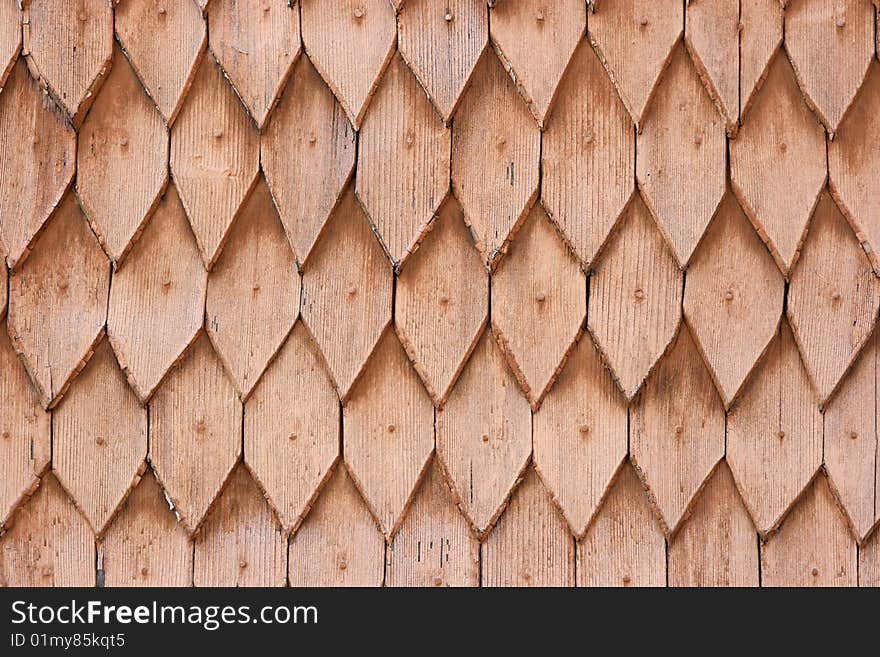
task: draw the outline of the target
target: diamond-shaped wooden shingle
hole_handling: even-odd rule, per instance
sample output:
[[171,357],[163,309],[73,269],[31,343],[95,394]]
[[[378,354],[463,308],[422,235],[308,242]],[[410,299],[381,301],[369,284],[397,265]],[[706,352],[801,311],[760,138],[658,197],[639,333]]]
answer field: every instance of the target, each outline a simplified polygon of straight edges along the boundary
[[22,17],[17,3],[7,2],[0,5],[0,85],[4,84],[16,61],[22,42]]
[[740,0],[740,14],[738,28],[740,32],[739,78],[740,82],[740,117],[745,118],[758,90],[764,82],[768,67],[783,38],[783,3],[778,0]]

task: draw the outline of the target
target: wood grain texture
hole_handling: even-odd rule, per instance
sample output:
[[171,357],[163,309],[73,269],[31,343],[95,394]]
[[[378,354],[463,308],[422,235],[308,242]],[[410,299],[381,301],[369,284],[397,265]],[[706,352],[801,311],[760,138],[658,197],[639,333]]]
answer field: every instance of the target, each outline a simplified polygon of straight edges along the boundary
[[582,587],[661,586],[666,585],[666,547],[663,533],[651,509],[645,492],[633,468],[625,463],[621,468],[611,489],[582,541],[578,544],[577,561],[577,585]]
[[737,138],[730,142],[730,171],[732,187],[747,215],[755,226],[782,271],[787,274],[797,255],[809,219],[826,178],[825,137],[823,129],[803,100],[788,59],[781,51],[770,66],[767,78],[760,90]]
[[513,83],[492,51],[486,51],[477,65],[472,83],[462,100],[453,124],[452,188],[463,208],[466,220],[476,238],[477,247],[489,263],[493,262],[516,230],[537,194],[540,151],[540,132],[524,101],[520,98]]
[[[0,231],[8,263],[12,267],[26,253],[31,242],[62,198],[73,178],[76,156],[76,137],[71,127],[51,101],[42,94],[37,84],[31,78],[24,60],[20,59],[11,72],[0,97],[0,170],[4,183],[0,189]],[[37,179],[41,184],[32,184]]]
[[740,113],[741,121],[747,118],[747,114],[752,103],[768,72],[768,66],[783,39],[783,4],[777,0],[740,0],[740,22],[742,26],[740,33]]
[[880,587],[880,532],[874,531],[863,546],[859,549],[858,582],[860,587]]
[[442,206],[429,231],[397,278],[395,305],[395,328],[426,388],[437,407],[443,404],[486,323],[489,307],[489,281],[478,252],[472,245],[461,208],[452,196]]
[[874,8],[870,0],[844,0],[834,3],[817,0],[790,0],[786,6],[785,17],[785,44],[800,84],[808,101],[830,133],[834,133],[862,83],[875,51],[874,34]]
[[50,474],[44,477],[37,490],[14,516],[14,523],[0,537],[0,586],[23,587],[92,587],[95,582],[95,544],[91,530],[55,478]]
[[540,204],[535,203],[508,254],[501,262],[492,279],[492,322],[493,330],[533,407],[540,403],[579,333],[586,314],[586,293],[585,280],[577,261],[561,240]]
[[723,120],[707,94],[684,46],[678,46],[662,76],[637,140],[636,176],[644,199],[672,247],[678,261],[682,266],[686,265],[716,210],[725,190],[726,143]]
[[669,585],[679,587],[757,587],[759,583],[759,550],[757,533],[739,495],[729,468],[723,463],[717,469],[695,502],[690,515],[682,524],[680,530],[670,542],[668,552]]
[[385,543],[380,531],[347,473],[344,465],[339,465],[303,523],[291,539],[288,555],[288,573],[290,586],[330,586],[369,587],[381,586],[383,582]]
[[[104,0],[72,0],[68,2],[58,3],[53,0],[30,0],[28,4],[29,32],[29,54],[34,66],[56,100],[69,116],[77,122],[89,105],[89,99],[109,67],[112,52],[113,34],[113,18],[111,5]],[[69,56],[72,49],[77,56]]]
[[619,0],[612,2],[604,2],[596,6],[590,17],[588,30],[591,41],[599,53],[634,122],[640,125],[658,78],[668,62],[674,46],[681,36],[684,23],[684,4],[675,0]]
[[4,372],[0,380],[0,527],[4,526],[12,513],[31,490],[38,485],[40,476],[49,465],[51,454],[51,440],[50,415],[40,407],[38,397],[31,385],[24,368],[14,352],[11,341],[5,331],[0,331],[0,371]]
[[21,47],[22,39],[22,16],[16,3],[3,3],[0,7],[0,87],[4,84],[15,63]]
[[443,409],[437,412],[437,445],[438,453],[461,505],[474,527],[480,532],[488,530],[501,512],[504,504],[525,467],[531,452],[531,415],[529,405],[508,368],[491,331],[487,328]]
[[344,398],[360,372],[391,317],[392,269],[353,191],[349,190],[332,216],[303,272],[302,316],[316,340],[328,364],[339,395]]
[[110,527],[99,546],[99,567],[103,570],[105,587],[186,587],[192,585],[193,565],[193,546],[185,530],[177,521],[152,471],[148,471],[129,497],[116,520]]
[[103,339],[86,366],[53,414],[53,470],[89,522],[96,534],[103,534],[115,512],[143,471],[147,447],[147,415],[128,386],[108,342]]
[[122,267],[114,274],[109,303],[107,333],[131,386],[142,401],[149,398],[169,369],[195,338],[203,322],[207,275],[203,268],[198,249],[176,190],[172,184],[166,193]]
[[632,399],[674,336],[681,316],[682,274],[664,239],[640,198],[636,198],[629,206],[591,275],[588,326],[591,333],[626,397]]
[[[161,115],[157,112],[121,51],[117,49],[114,54],[112,68],[79,132],[77,160],[77,191],[86,214],[104,248],[115,263],[122,259],[150,213],[159,200],[159,196],[167,181],[168,137]],[[107,184],[111,180],[125,181],[125,184]]]
[[339,454],[339,402],[322,356],[302,322],[298,321],[276,358],[245,403],[244,430],[244,455],[247,464],[287,531],[294,529],[328,475]]
[[725,428],[723,408],[710,376],[688,329],[683,327],[670,350],[651,374],[633,410],[630,443],[631,459],[645,482],[669,533],[675,531],[694,497],[724,454],[725,448]]
[[550,587],[573,586],[575,574],[575,542],[565,522],[533,468],[529,468],[524,479],[513,494],[509,503],[494,529],[482,546],[482,585],[489,587],[533,586],[538,587]]
[[204,56],[171,132],[171,172],[195,235],[202,258],[208,268],[215,262],[228,234],[229,229],[241,205],[257,179],[260,153],[259,136],[244,108],[227,82],[213,57]]
[[785,288],[784,281],[771,256],[740,208],[732,194],[727,193],[701,245],[695,253],[688,268],[684,299],[684,316],[709,367],[726,407],[730,406],[739,393],[744,382],[776,333],[782,313]]
[[427,92],[445,121],[449,122],[478,60],[488,41],[489,28],[487,6],[482,0],[450,0],[442,6],[432,0],[409,0],[400,9],[398,17],[398,47],[400,53]]
[[876,272],[880,270],[877,253],[880,248],[880,195],[877,181],[880,177],[880,152],[872,146],[880,137],[880,65],[875,64],[871,66],[865,83],[842,123],[833,141],[828,144],[829,189],[836,202],[854,229]]
[[85,362],[104,330],[110,281],[110,267],[80,209],[73,193],[67,195],[35,243],[31,254],[10,277],[10,308],[7,327],[14,344],[37,387],[43,405],[48,407],[62,394]]
[[212,507],[194,542],[194,560],[193,577],[195,586],[236,587],[253,587],[284,586],[286,582],[286,560],[287,540],[274,514],[244,466],[238,466],[220,497]]
[[387,551],[386,586],[450,586],[459,587],[479,585],[479,543],[472,533],[467,521],[455,504],[455,500],[439,464],[436,460],[429,466],[411,505]]
[[299,313],[301,286],[294,255],[287,241],[278,215],[265,182],[262,178],[245,203],[232,229],[226,246],[209,275],[206,298],[206,329],[237,390],[242,397],[249,395],[262,373],[289,333]]
[[259,126],[263,126],[300,50],[299,6],[283,0],[268,0],[259,4],[248,0],[217,0],[208,7],[207,14],[210,25],[210,46],[234,88]]
[[798,265],[791,278],[787,310],[787,315],[810,377],[823,402],[827,401],[869,337],[875,324],[880,301],[880,283],[874,275],[870,264],[854,234],[830,196],[823,194],[817,206]]
[[201,335],[181,362],[169,375],[150,402],[150,461],[169,498],[181,523],[192,533],[197,529],[241,456],[242,444],[242,406],[207,338]]
[[393,262],[399,263],[407,256],[446,196],[449,187],[451,135],[413,75],[400,57],[395,57],[388,66],[361,127],[358,152],[358,170],[356,191]]
[[542,0],[521,0],[517,2],[504,3],[492,9],[490,19],[490,30],[492,42],[538,121],[542,126],[554,99],[558,84],[572,56],[573,51],[584,34],[586,22],[586,5],[579,0],[559,0],[553,3],[547,3]]
[[777,335],[751,380],[728,415],[727,459],[747,507],[758,530],[763,534],[775,528],[787,511],[811,480],[822,461],[822,419],[816,398],[798,353],[796,345],[787,322],[783,322]]
[[306,50],[314,64],[342,104],[355,128],[359,127],[370,97],[383,70],[394,53],[396,38],[396,24],[394,10],[386,0],[341,0],[329,3],[321,0],[301,0],[301,15],[303,39]]
[[560,84],[556,105],[546,121],[542,141],[542,203],[580,259],[587,264],[592,263],[632,195],[634,187],[633,164],[635,160],[635,144],[633,124],[599,58],[587,41],[581,41]]
[[[173,123],[180,109],[183,98],[191,83],[199,60],[203,53],[207,38],[205,23],[197,6],[192,0],[143,0],[136,2],[122,2],[117,5],[114,12],[116,36],[148,94],[153,99],[168,125]],[[166,47],[173,42],[174,48]]]
[[878,366],[880,343],[880,333],[876,332],[862,351],[849,374],[845,378],[838,392],[826,409],[824,416],[824,460],[829,482],[845,511],[856,536],[865,540],[878,518],[878,493],[876,483],[879,413],[876,401],[878,397]]
[[796,505],[775,534],[763,545],[761,551],[762,585],[770,587],[781,586],[791,587],[826,586],[856,586],[858,559],[856,543],[849,534],[845,521],[838,508],[824,476],[820,474]]
[[261,138],[261,163],[288,237],[301,264],[306,261],[318,236],[350,177],[355,163],[355,133],[344,112],[306,56],[298,60],[288,84]]

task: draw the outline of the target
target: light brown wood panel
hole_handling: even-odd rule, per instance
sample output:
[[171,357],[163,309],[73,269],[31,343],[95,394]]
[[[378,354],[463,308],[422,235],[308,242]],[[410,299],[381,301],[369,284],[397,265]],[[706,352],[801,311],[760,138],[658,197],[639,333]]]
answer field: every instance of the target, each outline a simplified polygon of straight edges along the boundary
[[244,410],[244,454],[246,463],[288,532],[296,527],[328,475],[339,454],[339,402],[324,361],[303,323],[298,321],[279,353],[246,402]]
[[768,72],[768,66],[783,39],[783,4],[777,0],[740,0],[740,62],[739,80],[740,86],[740,119],[746,119],[748,111]]
[[39,392],[43,405],[48,407],[63,393],[103,335],[107,312],[107,301],[110,283],[110,265],[90,229],[73,193],[69,193],[37,239],[30,255],[10,277],[10,308],[8,320],[9,333]]
[[3,3],[0,7],[0,87],[4,84],[15,63],[21,47],[22,39],[22,16],[16,3]]
[[435,460],[428,468],[412,503],[387,551],[386,586],[479,586],[479,544],[468,523],[456,504],[439,462]]
[[194,560],[193,577],[195,586],[235,587],[255,587],[284,586],[286,582],[286,562],[287,540],[277,519],[245,467],[240,465],[234,472],[228,484],[208,515],[194,542]]
[[264,179],[261,178],[242,210],[231,231],[226,247],[209,275],[206,298],[206,329],[239,394],[246,398],[289,333],[299,313],[301,283],[294,256],[286,239],[283,228]]
[[184,528],[180,525],[151,469],[143,476],[99,545],[99,568],[103,571],[105,587],[184,587],[192,585],[193,565],[193,546]]
[[451,133],[433,107],[424,91],[401,57],[394,57],[388,66],[361,127],[359,140],[356,191],[392,260],[397,264],[405,259],[443,201],[449,188]]
[[103,532],[118,508],[143,471],[147,447],[147,414],[127,384],[107,340],[103,340],[53,414],[53,469],[62,484],[82,511],[97,535]]
[[131,386],[142,401],[147,400],[171,367],[195,338],[203,323],[207,275],[203,267],[196,243],[174,185],[170,185],[164,197],[122,267],[114,273],[109,302],[107,333]]
[[880,532],[875,529],[866,542],[859,550],[858,583],[860,587],[880,587]]
[[87,522],[79,513],[53,475],[47,473],[36,491],[15,515],[12,523],[0,538],[0,586],[25,587],[90,587],[95,585],[95,541]]

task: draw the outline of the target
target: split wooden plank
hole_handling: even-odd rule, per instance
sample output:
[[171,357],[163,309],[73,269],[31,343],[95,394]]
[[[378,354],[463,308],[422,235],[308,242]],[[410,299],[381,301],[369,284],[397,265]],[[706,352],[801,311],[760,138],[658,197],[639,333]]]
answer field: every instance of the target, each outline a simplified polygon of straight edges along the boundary
[[829,195],[822,193],[796,269],[792,275],[788,299],[787,314],[811,379],[823,403],[828,400],[868,339],[874,327],[880,303],[880,283],[874,275],[870,264],[852,230]]
[[667,64],[676,43],[681,36],[684,22],[684,4],[676,0],[618,0],[596,6],[589,20],[589,36],[616,86],[626,107],[635,123],[640,126],[649,101],[652,95],[658,78]]
[[669,585],[676,587],[718,587],[722,586],[759,587],[759,558],[758,535],[743,504],[730,471],[725,463],[718,467],[695,503],[690,516],[683,522],[680,530],[670,542],[668,550]]
[[302,316],[322,351],[340,396],[344,398],[372,352],[375,345],[391,318],[393,273],[389,262],[371,229],[368,220],[353,192],[349,189],[322,234],[303,273]]
[[554,100],[558,85],[578,43],[584,35],[586,23],[586,5],[580,0],[559,0],[553,3],[547,3],[542,0],[522,0],[503,4],[491,10],[490,29],[492,42],[538,122],[542,126]]
[[432,405],[393,330],[388,329],[380,340],[362,375],[352,388],[343,410],[344,457],[353,480],[388,538],[394,535],[434,449],[434,415]]
[[354,126],[358,129],[368,102],[385,67],[395,52],[396,26],[394,10],[386,0],[341,0],[329,3],[321,0],[301,0],[302,35],[306,50],[314,64],[342,104]]
[[7,318],[8,300],[8,290],[9,272],[7,266],[5,251],[2,242],[2,235],[0,235],[0,319]]
[[322,357],[303,323],[298,321],[278,355],[245,403],[244,428],[244,451],[245,461],[288,532],[294,529],[330,473],[339,453],[339,402]]
[[436,406],[442,406],[486,323],[489,306],[489,280],[477,251],[473,247],[460,205],[451,195],[442,206],[428,233],[396,279],[395,326],[399,336]]
[[493,525],[526,465],[531,451],[531,414],[527,399],[523,396],[492,335],[491,330],[487,328],[443,409],[437,412],[437,450],[460,504],[477,531],[483,533]]
[[468,81],[488,41],[489,28],[486,4],[481,0],[449,0],[441,6],[431,0],[411,0],[400,8],[398,19],[398,45],[400,53],[429,95],[446,123],[450,121]]
[[572,532],[578,537],[582,537],[604,498],[627,451],[628,420],[626,403],[598,354],[589,336],[582,335],[557,380],[533,418],[534,465],[559,506]]
[[673,339],[681,317],[682,282],[683,276],[667,244],[640,198],[636,198],[628,207],[617,230],[610,238],[603,255],[591,275],[588,327],[626,397],[630,400],[639,389],[656,362]]
[[688,268],[684,300],[684,316],[709,366],[726,407],[730,406],[739,393],[744,382],[776,333],[782,313],[785,288],[784,281],[772,258],[737,203],[734,196],[728,192]]
[[477,247],[488,262],[493,263],[523,219],[537,194],[539,174],[540,132],[524,101],[520,98],[513,83],[492,51],[487,50],[476,67],[473,83],[463,97],[453,125],[452,182],[453,189],[464,210],[466,220],[476,238]]
[[666,585],[666,545],[664,535],[651,509],[645,492],[634,470],[627,462],[623,464],[611,489],[582,541],[578,544],[577,565],[577,585],[583,587],[595,587],[646,586],[661,587]]
[[167,493],[181,522],[191,534],[197,529],[241,456],[242,405],[207,337],[200,335],[179,366],[172,370],[150,403],[150,462]]
[[113,40],[113,9],[106,0],[78,0],[60,3],[50,0],[29,0],[28,5],[29,35],[29,55],[36,69],[59,105],[78,124],[89,105],[93,95],[110,65]]
[[768,72],[768,67],[783,40],[783,3],[778,0],[739,0],[740,12],[740,69],[739,74],[740,96],[740,113],[741,121],[746,118],[752,103]]
[[250,0],[217,0],[206,10],[210,24],[210,46],[233,86],[259,127],[263,126],[281,90],[300,51],[300,33],[299,6],[286,0],[268,0],[257,4]]
[[880,152],[872,147],[880,138],[880,66],[875,63],[870,68],[865,82],[832,141],[828,145],[829,187],[832,195],[854,229],[876,272],[880,272],[880,263],[876,254],[880,249],[880,195],[876,181],[880,178]]
[[764,359],[728,416],[727,460],[736,480],[744,501],[758,530],[763,534],[775,528],[812,479],[822,460],[822,419],[817,401],[787,322],[783,322],[775,339],[770,345]]
[[288,335],[299,313],[301,286],[294,255],[285,237],[284,230],[265,181],[261,179],[242,208],[240,215],[231,229],[227,244],[209,275],[206,299],[206,329],[239,394],[246,398]]
[[346,471],[345,465],[340,465],[326,485],[302,525],[290,541],[288,557],[289,584],[294,587],[307,586],[333,586],[374,587],[383,585],[385,542],[372,517]]
[[227,82],[213,57],[204,56],[171,132],[171,172],[195,235],[199,250],[207,268],[211,267],[219,255],[235,216],[257,179],[260,155],[259,136],[255,126],[247,115],[244,108]]
[[107,333],[129,381],[141,401],[148,399],[170,368],[196,336],[204,320],[204,304],[207,280],[197,247],[175,187],[171,185],[121,268],[115,273],[110,295]]
[[53,468],[60,481],[82,511],[97,535],[102,534],[120,505],[143,471],[147,448],[147,415],[128,386],[108,342],[103,339],[86,366],[53,414]]
[[[116,36],[147,92],[156,104],[168,125],[173,123],[180,109],[183,98],[192,81],[207,40],[205,23],[197,6],[192,0],[143,0],[139,2],[121,2],[115,9],[115,22]],[[173,42],[174,48],[168,47]]]
[[244,466],[239,466],[232,475],[226,488],[212,508],[194,542],[194,562],[193,577],[195,586],[232,587],[253,587],[284,586],[286,582],[286,562],[287,540],[274,514]]
[[808,222],[826,179],[826,154],[824,130],[803,100],[788,58],[780,51],[770,66],[766,79],[737,138],[730,143],[730,166],[732,187],[745,211],[765,242],[783,273],[787,274],[796,259]]
[[878,407],[878,365],[880,345],[880,332],[876,332],[865,347],[826,410],[824,416],[824,461],[830,484],[844,508],[855,535],[864,541],[880,515],[877,506],[878,496],[876,474],[880,414]]
[[575,575],[575,542],[558,510],[553,504],[550,496],[533,468],[529,468],[524,479],[515,492],[497,524],[482,546],[482,585],[490,587],[534,586],[539,587],[573,586]]
[[95,585],[95,544],[93,535],[86,521],[79,513],[53,475],[47,474],[34,494],[14,516],[14,522],[0,538],[0,586],[23,587],[90,587]]
[[586,313],[586,284],[578,263],[561,240],[540,204],[535,203],[508,254],[501,262],[492,280],[492,323],[493,329],[532,406],[537,407],[554,380],[581,329]]
[[435,460],[430,466],[399,529],[387,551],[386,586],[448,586],[459,587],[479,585],[479,543],[472,533],[467,521],[456,506],[454,497],[445,479],[439,462]]
[[451,135],[434,109],[424,91],[401,57],[395,57],[389,65],[363,121],[359,139],[356,190],[392,261],[397,264],[404,260],[420,237],[447,194],[449,188]]
[[40,475],[48,468],[51,454],[50,415],[41,408],[38,399],[5,331],[0,331],[0,371],[3,375],[0,379],[0,528],[4,525],[21,501],[38,485]]
[[14,3],[3,3],[0,7],[0,88],[4,85],[7,78],[15,64],[22,44],[22,17],[19,7]]
[[83,366],[98,340],[103,336],[110,282],[110,266],[81,212],[74,193],[69,193],[37,239],[30,255],[10,276],[10,306],[8,325],[10,335],[36,385],[43,405],[49,407],[64,392],[72,379]]
[[73,179],[76,156],[76,135],[71,127],[30,77],[24,59],[19,59],[8,78],[0,98],[0,170],[4,183],[0,189],[0,232],[9,265],[14,266],[27,252],[30,244],[61,199]]
[[726,140],[722,118],[706,93],[684,46],[678,46],[661,78],[637,138],[636,179],[644,199],[672,247],[680,266],[685,267],[714,214],[725,191]]
[[762,547],[762,585],[771,587],[780,586],[791,587],[824,586],[855,586],[857,582],[858,562],[857,547],[836,504],[832,493],[824,476],[820,473],[812,485],[805,493],[775,534]]
[[723,407],[707,370],[688,329],[683,327],[670,350],[650,376],[634,408],[630,444],[631,459],[647,485],[668,533],[674,533],[695,496],[725,453],[725,427]]
[[586,264],[592,263],[633,194],[634,187],[633,164],[635,160],[635,144],[633,124],[599,58],[587,41],[581,41],[562,80],[554,109],[547,119],[542,139],[542,203],[582,262]]
[[785,20],[785,44],[800,84],[809,103],[832,136],[864,80],[875,51],[874,34],[875,10],[870,0],[845,0],[834,3],[817,0],[792,0],[786,5]]
[[108,587],[186,587],[192,585],[193,565],[193,546],[185,530],[177,521],[152,471],[148,471],[129,497],[119,515],[110,527],[99,546],[99,565],[104,575],[104,585]]
[[305,262],[351,175],[355,162],[355,133],[341,106],[328,89],[307,57],[303,56],[297,61],[291,78],[261,138],[261,162],[289,240],[300,262]]
[[159,201],[160,194],[167,182],[168,136],[162,120],[121,51],[116,49],[111,70],[79,132],[77,167],[77,191],[86,214],[105,250],[114,262],[119,262],[130,249],[132,241],[141,230],[146,219]]
[[870,536],[863,547],[859,549],[858,583],[860,587],[880,587],[880,531],[875,530]]

